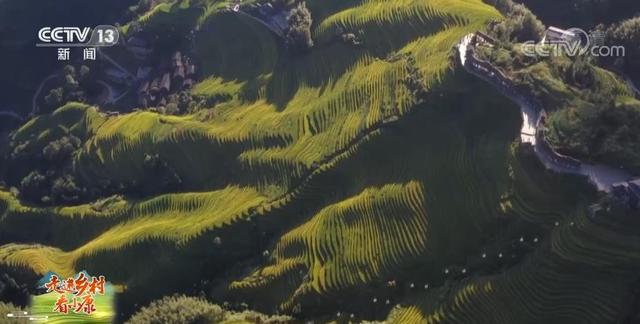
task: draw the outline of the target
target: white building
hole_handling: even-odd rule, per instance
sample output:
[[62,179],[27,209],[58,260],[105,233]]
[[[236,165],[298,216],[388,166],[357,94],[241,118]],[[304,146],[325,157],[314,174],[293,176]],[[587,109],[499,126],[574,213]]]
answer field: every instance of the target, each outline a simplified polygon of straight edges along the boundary
[[546,44],[561,43],[563,42],[572,43],[580,40],[579,35],[572,31],[559,28],[552,26],[545,31],[545,33],[541,43]]

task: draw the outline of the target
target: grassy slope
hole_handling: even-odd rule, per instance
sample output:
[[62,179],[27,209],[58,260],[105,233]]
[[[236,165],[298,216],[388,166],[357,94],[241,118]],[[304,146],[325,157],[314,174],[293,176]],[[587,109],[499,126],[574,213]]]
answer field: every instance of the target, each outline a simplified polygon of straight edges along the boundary
[[[83,238],[76,243],[65,241],[64,250],[53,247],[26,245],[6,245],[1,253],[5,264],[29,266],[40,272],[50,269],[63,273],[71,273],[79,259],[107,251],[118,250],[138,242],[157,239],[173,242],[183,242],[205,230],[223,224],[268,200],[276,206],[286,204],[292,194],[282,196],[309,171],[314,162],[321,162],[328,169],[337,152],[349,154],[363,132],[368,132],[388,116],[403,116],[412,109],[408,92],[402,83],[406,72],[406,60],[387,62],[375,56],[396,52],[414,55],[427,87],[437,84],[448,68],[451,48],[464,33],[480,28],[498,13],[477,1],[460,1],[450,5],[440,1],[397,2],[389,13],[386,5],[372,0],[340,12],[323,3],[326,18],[316,23],[317,48],[310,54],[294,58],[288,57],[268,32],[254,22],[231,14],[207,11],[208,17],[199,19],[202,24],[196,50],[202,61],[204,73],[211,76],[195,88],[198,93],[209,96],[221,91],[232,94],[233,99],[215,108],[215,113],[179,117],[161,116],[148,112],[133,113],[90,124],[84,131],[87,141],[74,163],[76,174],[83,179],[109,179],[116,183],[135,180],[141,173],[144,153],[159,153],[193,189],[214,190],[206,194],[171,194],[166,199],[177,203],[162,204],[146,212],[135,212],[145,205],[153,205],[160,198],[147,202],[130,202],[101,223],[104,232],[79,235]],[[27,226],[28,222],[21,214],[39,215],[46,214],[54,224],[64,223],[71,211],[55,209],[23,211],[12,204],[6,213],[7,226]],[[331,40],[335,27],[365,29],[367,47],[358,49]],[[198,214],[181,215],[183,201],[201,206],[203,219],[175,232],[175,223],[185,224],[183,217],[198,218]],[[394,28],[408,38],[390,43],[376,34],[386,28]],[[98,217],[88,207],[80,206],[74,209],[88,211],[78,222],[92,224]],[[18,134],[43,132],[36,125],[26,125]],[[220,157],[228,156],[228,165],[220,165]],[[400,190],[401,186],[390,184],[387,190]],[[53,236],[63,237],[64,225]],[[220,26],[235,26],[222,34]],[[53,123],[55,119],[45,116],[40,119]],[[216,176],[222,172],[231,173],[230,177]],[[60,243],[42,238],[35,241]],[[257,209],[258,213],[268,213],[267,209]]]
[[537,166],[514,156],[511,165],[515,178],[506,206],[506,212],[516,219],[524,220],[528,228],[538,228],[542,232],[523,234],[524,242],[519,243],[517,235],[509,246],[494,250],[483,250],[490,262],[501,263],[497,256],[498,252],[504,254],[504,258],[521,257],[523,252],[518,247],[532,247],[536,250],[514,267],[502,267],[498,273],[476,273],[461,281],[451,281],[444,286],[432,289],[408,301],[399,308],[392,311],[388,319],[390,323],[571,323],[602,323],[620,320],[628,307],[629,292],[626,288],[636,280],[631,271],[639,260],[638,237],[622,234],[602,223],[597,223],[587,217],[585,197],[576,196],[576,186],[580,185],[573,180],[545,172]]

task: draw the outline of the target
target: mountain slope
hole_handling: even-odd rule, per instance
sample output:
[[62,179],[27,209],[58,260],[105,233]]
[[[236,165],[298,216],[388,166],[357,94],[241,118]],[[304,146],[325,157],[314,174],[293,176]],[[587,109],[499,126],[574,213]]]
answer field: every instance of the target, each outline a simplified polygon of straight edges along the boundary
[[[585,203],[594,197],[582,181],[555,176],[526,163],[514,144],[521,123],[517,108],[480,81],[467,74],[454,62],[454,45],[465,35],[483,28],[500,13],[479,0],[307,1],[314,16],[313,35],[316,45],[308,54],[292,55],[281,40],[253,18],[227,11],[215,1],[182,1],[161,5],[139,19],[145,29],[171,21],[195,28],[194,55],[201,63],[203,78],[192,91],[199,96],[218,99],[207,109],[181,116],[169,116],[146,110],[107,118],[94,107],[73,103],[26,123],[11,139],[24,152],[40,152],[46,143],[70,133],[83,141],[71,163],[71,173],[91,190],[104,185],[123,195],[77,206],[30,207],[5,188],[0,193],[0,264],[11,272],[37,274],[53,271],[66,275],[82,270],[103,274],[115,284],[127,286],[118,300],[121,320],[151,300],[176,292],[195,294],[203,292],[216,301],[246,302],[250,307],[271,313],[285,312],[303,319],[332,320],[351,312],[355,319],[384,319],[401,322],[464,322],[471,318],[520,319],[527,314],[550,310],[564,322],[582,323],[583,317],[540,301],[566,291],[567,307],[582,307],[598,319],[613,320],[626,294],[622,280],[587,288],[588,279],[607,275],[602,268],[618,262],[617,258],[599,265],[593,256],[608,250],[634,256],[636,251],[622,252],[623,241],[586,246],[589,235],[577,230],[603,231],[584,216]],[[181,181],[170,190],[134,195],[128,189],[168,175]],[[548,279],[586,264],[590,269],[585,275],[557,283]],[[148,171],[148,156],[157,156],[166,164],[161,174]],[[357,33],[363,44],[355,47],[342,41],[338,31]],[[538,237],[540,244],[524,247],[513,243],[521,236]],[[496,310],[505,299],[515,306],[504,314]],[[574,230],[554,228],[554,222],[575,223]],[[600,308],[592,307],[597,295],[608,301]],[[522,288],[540,284],[540,290]],[[456,293],[437,295],[447,289]],[[491,259],[479,257],[491,252]]]

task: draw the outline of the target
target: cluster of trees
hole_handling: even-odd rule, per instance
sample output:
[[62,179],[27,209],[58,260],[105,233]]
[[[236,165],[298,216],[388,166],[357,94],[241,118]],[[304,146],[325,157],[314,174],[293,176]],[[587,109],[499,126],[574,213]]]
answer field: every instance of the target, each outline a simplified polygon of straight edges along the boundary
[[354,34],[356,33],[352,33],[344,32],[340,33],[340,37],[343,42],[351,45],[358,46],[362,45],[362,38],[364,34],[364,32],[362,29],[358,31],[358,35]]
[[81,145],[81,140],[72,135],[67,135],[49,143],[42,149],[42,153],[35,157],[19,157],[19,151],[14,151],[13,156],[16,160],[27,159],[32,159],[38,167],[26,175],[19,183],[19,191],[20,197],[28,201],[46,204],[55,203],[70,203],[77,202],[86,190],[79,187],[76,183],[75,179],[68,170],[71,159],[75,151],[79,149]]
[[[594,58],[587,56],[578,56],[574,57],[555,57],[545,61],[550,69],[534,69],[524,73],[518,73],[518,83],[533,93],[542,101],[550,115],[548,119],[548,131],[546,136],[550,143],[563,153],[582,159],[598,161],[612,166],[624,166],[631,169],[640,170],[640,128],[640,101],[620,96],[619,89],[626,86],[622,80],[616,80],[593,64]],[[561,84],[566,86],[557,87]]]
[[[510,0],[485,0],[503,13],[507,19],[490,24],[490,33],[499,40],[500,45],[493,48],[481,48],[477,51],[480,57],[493,63],[514,77],[515,81],[539,98],[550,113],[548,139],[555,147],[564,153],[584,159],[596,160],[605,163],[640,170],[640,102],[634,99],[620,97],[619,89],[626,86],[623,81],[614,79],[598,69],[595,64],[599,62],[607,66],[615,66],[636,79],[640,78],[640,17],[629,19],[607,28],[603,25],[597,26],[596,31],[605,32],[607,45],[625,46],[625,57],[604,57],[596,58],[588,55],[571,57],[561,56],[553,56],[545,58],[531,58],[516,49],[515,42],[532,41],[539,41],[544,33],[545,27],[535,15],[523,5]],[[575,5],[574,10],[582,10],[598,4],[590,0],[571,0]],[[615,2],[615,0],[598,0],[602,4]],[[572,26],[566,24],[560,26]]]
[[[588,89],[598,94],[598,96],[594,99],[597,101],[602,101],[601,95],[604,95],[603,90],[598,88],[595,68],[589,57],[581,56],[576,56],[568,62],[563,63],[559,62],[552,65],[559,76],[565,83],[576,87],[580,89]],[[608,95],[615,96],[613,93]]]
[[553,113],[549,120],[551,127],[549,140],[567,153],[574,155],[604,162],[616,166],[621,165],[634,170],[640,170],[640,135],[638,131],[640,127],[640,104],[632,102],[616,102],[610,100],[604,103],[593,103],[585,101],[576,101],[570,109],[566,109]]
[[314,43],[312,39],[311,32],[312,20],[311,13],[307,7],[305,2],[301,2],[296,7],[292,9],[288,17],[288,27],[286,35],[285,34],[287,43],[292,50],[302,52],[307,51],[313,47]]
[[71,65],[64,66],[64,83],[62,86],[51,89],[45,97],[45,102],[50,110],[56,109],[65,102],[70,101],[77,101],[81,102],[85,101],[85,94],[80,85],[84,81],[89,77],[91,71],[89,67],[85,65],[83,65],[78,69]]
[[158,107],[153,109],[163,114],[172,115],[177,115],[187,113],[192,113],[204,107],[211,107],[215,105],[220,97],[202,98],[198,98],[194,96],[188,91],[182,91],[169,95],[167,98],[168,103],[164,106]]
[[143,308],[137,313],[132,316],[126,323],[131,324],[176,323],[220,323],[224,318],[224,312],[221,307],[212,304],[201,298],[190,297],[184,296],[168,296],[158,300],[154,301],[149,305]]
[[71,131],[61,126],[53,132],[63,129],[60,133],[51,137],[46,141],[40,142],[10,140],[4,145],[0,140],[0,173],[6,185],[17,196],[24,201],[32,204],[45,205],[66,205],[89,201],[102,197],[117,194],[126,194],[139,197],[182,189],[183,183],[182,178],[171,165],[168,160],[156,153],[146,153],[141,158],[141,170],[140,175],[128,181],[116,182],[105,179],[92,180],[79,177],[74,166],[74,160],[82,148],[83,140]]
[[155,194],[173,190],[179,190],[183,182],[177,172],[158,154],[144,154],[142,174],[140,178],[127,183],[113,183],[109,181],[103,181],[87,184],[79,182],[74,175],[72,160],[77,151],[81,148],[81,140],[72,135],[66,135],[47,144],[39,154],[28,154],[21,151],[21,146],[16,146],[10,157],[12,164],[29,164],[25,176],[18,175],[17,179],[22,179],[13,184],[15,192],[21,199],[33,203],[47,205],[65,204],[76,203],[116,193],[128,193],[137,196]]
[[487,0],[488,3],[494,6],[506,16],[505,20],[492,24],[490,31],[495,37],[502,41],[509,42],[517,42],[534,41],[538,42],[543,36],[545,29],[544,24],[524,5],[515,3],[511,0]]
[[616,65],[616,67],[624,71],[636,80],[640,80],[640,16],[638,16],[613,25],[606,30],[606,44],[612,46],[624,46],[625,50],[625,57],[609,58],[602,58],[609,61],[606,63],[612,63]]
[[125,323],[130,324],[154,324],[158,323],[171,324],[183,324],[187,323],[196,324],[212,324],[224,322],[243,323],[280,324],[289,323],[293,322],[291,318],[286,316],[269,316],[252,311],[233,312],[211,303],[202,298],[190,297],[182,295],[174,295],[165,297],[152,303],[135,314]]
[[525,55],[522,51],[515,50],[513,49],[519,45],[510,44],[506,43],[505,46],[500,46],[493,48],[483,46],[476,48],[476,56],[481,59],[490,62],[506,71],[512,71],[528,67],[539,62],[541,58],[529,56]]

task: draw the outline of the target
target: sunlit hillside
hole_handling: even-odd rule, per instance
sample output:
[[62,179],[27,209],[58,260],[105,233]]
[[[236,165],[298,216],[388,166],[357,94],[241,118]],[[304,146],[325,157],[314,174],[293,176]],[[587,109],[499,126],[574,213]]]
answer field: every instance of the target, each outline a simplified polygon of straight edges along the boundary
[[[16,131],[10,141],[24,152],[40,152],[47,143],[69,133],[81,139],[83,145],[73,157],[72,173],[81,182],[120,188],[137,185],[168,174],[150,174],[144,165],[149,156],[160,156],[172,178],[181,179],[179,189],[139,196],[123,194],[76,206],[37,207],[20,200],[7,188],[0,188],[0,234],[11,242],[0,247],[0,264],[11,272],[37,276],[52,270],[66,276],[82,270],[105,275],[112,283],[127,287],[117,299],[122,319],[150,301],[175,292],[202,293],[219,302],[243,303],[266,314],[283,313],[302,319],[337,320],[384,320],[400,323],[615,323],[618,312],[629,304],[624,286],[632,282],[631,268],[620,263],[622,257],[640,265],[638,236],[614,236],[615,228],[588,220],[587,203],[594,195],[582,180],[552,174],[526,159],[516,143],[521,121],[518,108],[483,82],[466,73],[455,60],[455,46],[465,34],[484,29],[490,21],[502,18],[496,9],[478,0],[306,0],[313,17],[313,50],[293,55],[283,46],[282,39],[250,17],[229,11],[221,1],[183,0],[175,3],[161,2],[135,22],[146,29],[171,22],[195,29],[194,56],[201,62],[202,76],[192,91],[201,97],[220,98],[209,108],[176,117],[145,110],[109,117],[98,108],[71,102],[52,113],[34,118]],[[358,33],[361,45],[346,44],[337,35],[339,31]],[[548,314],[539,318],[527,314]]]

